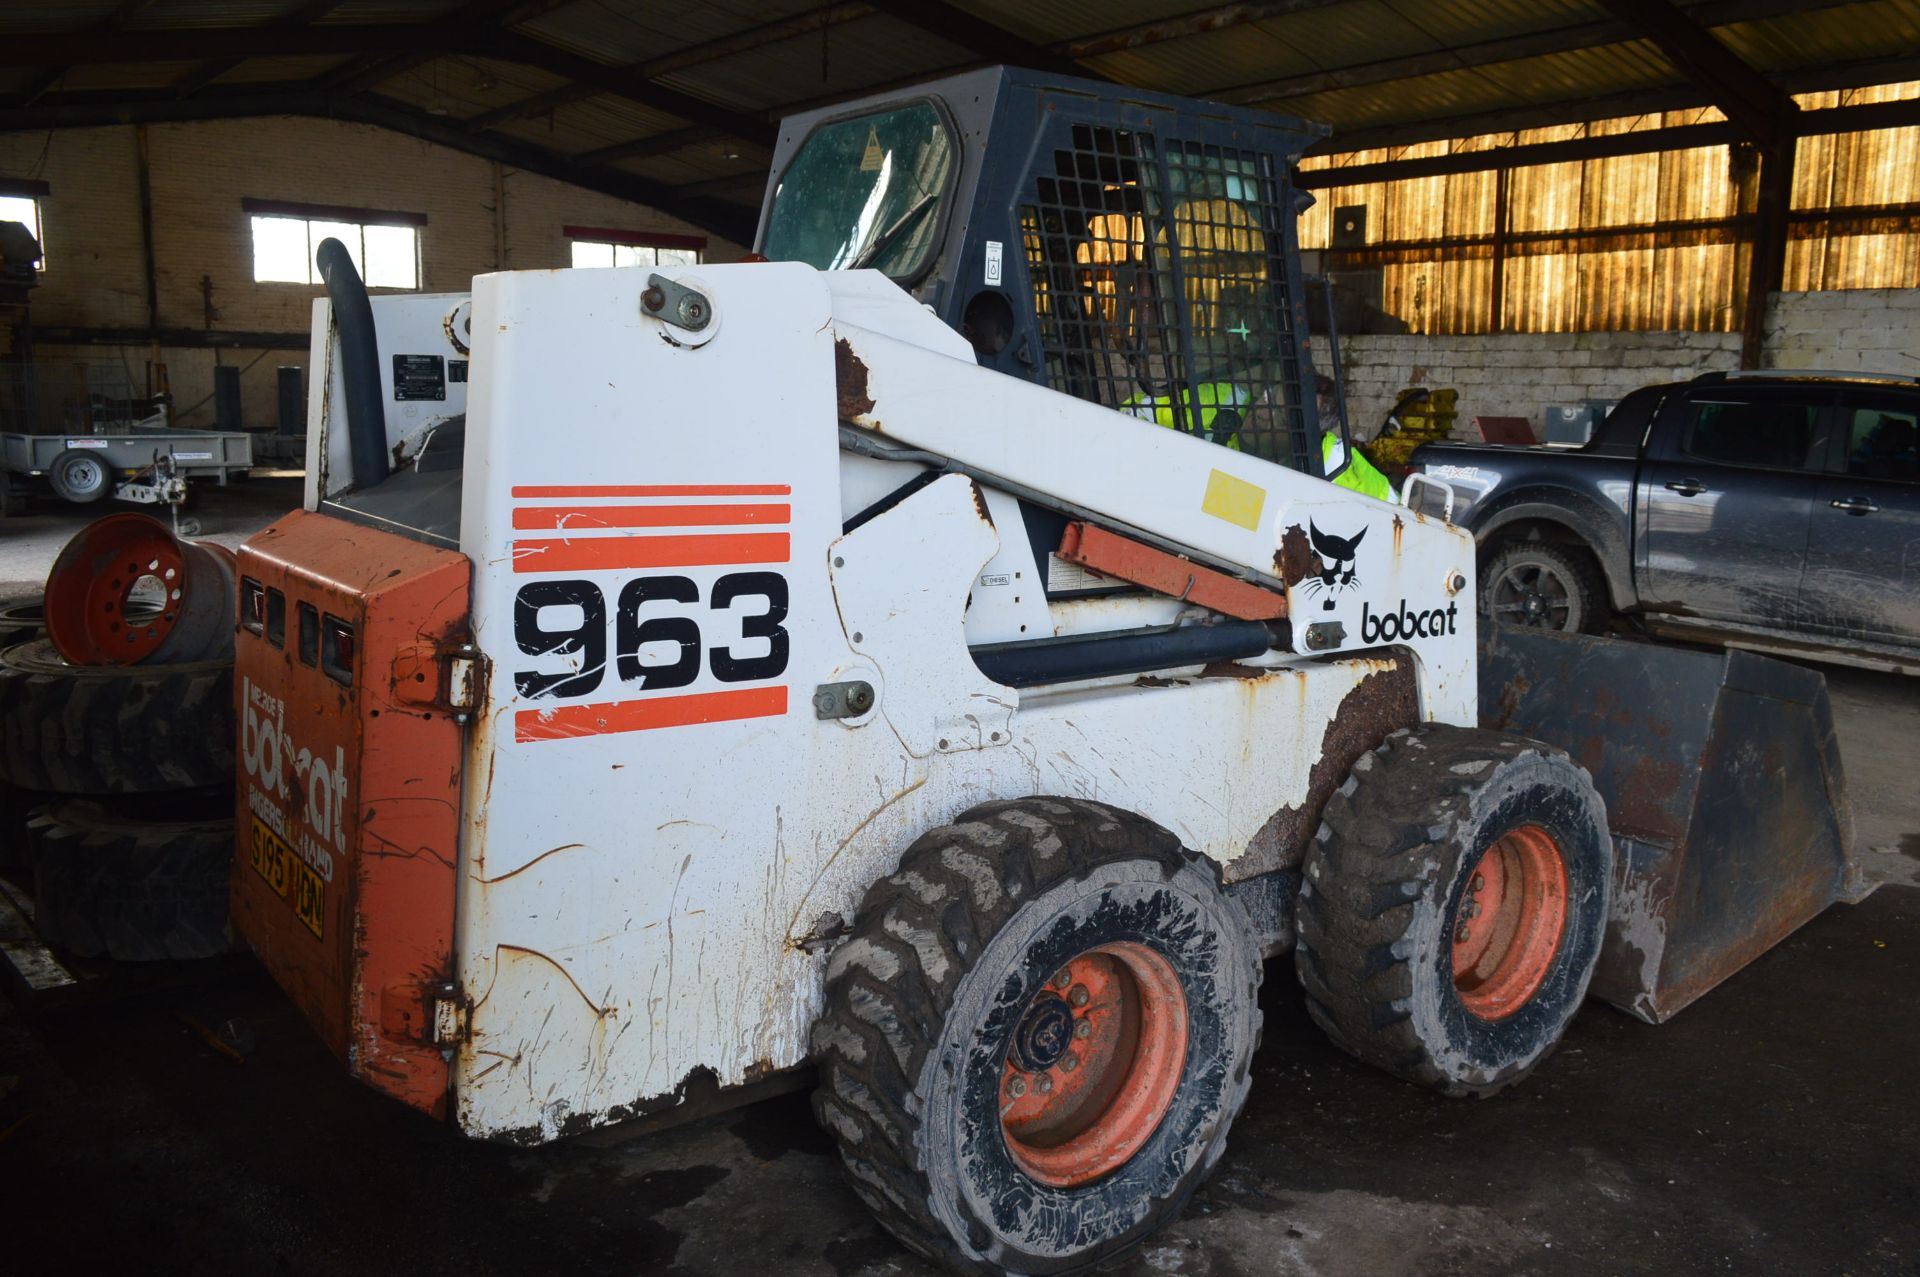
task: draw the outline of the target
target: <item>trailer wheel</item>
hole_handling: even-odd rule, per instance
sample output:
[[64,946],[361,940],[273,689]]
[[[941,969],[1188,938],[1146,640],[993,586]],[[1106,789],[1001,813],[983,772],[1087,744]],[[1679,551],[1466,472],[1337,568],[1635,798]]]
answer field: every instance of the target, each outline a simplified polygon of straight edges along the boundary
[[106,494],[110,485],[110,476],[105,463],[92,451],[81,449],[69,449],[57,454],[46,473],[50,485],[58,496],[71,503],[85,504],[97,501]]
[[1578,633],[1596,633],[1602,629],[1608,615],[1605,587],[1595,567],[1578,551],[1547,542],[1518,541],[1495,552],[1480,573],[1483,613],[1496,623]]
[[1329,802],[1308,855],[1298,901],[1296,964],[1310,1014],[1339,1046],[1369,1064],[1450,1095],[1488,1095],[1521,1079],[1554,1048],[1581,1003],[1598,957],[1610,902],[1613,850],[1602,802],[1585,771],[1558,749],[1501,733],[1437,725],[1397,731],[1358,764]]
[[1040,798],[984,804],[916,840],[896,872],[868,890],[850,937],[828,964],[826,1008],[812,1035],[820,1075],[815,1114],[836,1139],[856,1191],[909,1248],[965,1272],[1080,1272],[1128,1251],[1175,1217],[1224,1150],[1226,1133],[1248,1095],[1250,1058],[1258,1040],[1260,960],[1244,915],[1223,893],[1213,864],[1185,852],[1172,834],[1138,816],[1083,799]]
[[217,956],[234,948],[226,907],[233,852],[232,817],[183,821],[150,821],[127,818],[93,802],[65,801],[40,809],[28,827],[35,882],[35,923],[43,939],[80,957],[108,957],[122,961],[184,960]]
[[49,640],[41,639],[0,649],[0,780],[23,788],[70,795],[145,793],[232,784],[235,737],[231,659],[155,665],[75,666],[60,657]]

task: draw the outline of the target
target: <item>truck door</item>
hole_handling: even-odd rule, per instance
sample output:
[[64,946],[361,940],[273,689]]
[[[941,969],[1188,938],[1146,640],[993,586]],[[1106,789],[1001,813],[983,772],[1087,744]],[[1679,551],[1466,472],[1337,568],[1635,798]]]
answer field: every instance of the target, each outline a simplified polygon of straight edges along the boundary
[[1802,593],[1810,610],[1812,627],[1832,636],[1920,646],[1920,454],[1915,450],[1920,431],[1920,393],[1861,388],[1842,390],[1828,471],[1814,502]]
[[1774,628],[1801,628],[1805,621],[1799,593],[1813,502],[1824,480],[1824,412],[1835,396],[1830,387],[1779,385],[1724,385],[1695,388],[1669,402],[1654,425],[1639,485],[1644,583],[1641,595],[1650,612]]

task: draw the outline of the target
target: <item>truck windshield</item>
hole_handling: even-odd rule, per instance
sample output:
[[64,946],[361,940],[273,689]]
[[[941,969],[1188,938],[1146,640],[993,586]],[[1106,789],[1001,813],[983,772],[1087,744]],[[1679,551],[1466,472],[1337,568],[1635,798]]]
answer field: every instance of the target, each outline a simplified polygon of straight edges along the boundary
[[935,249],[955,148],[947,126],[930,103],[920,102],[821,125],[806,139],[783,174],[775,195],[762,251],[770,260],[802,261],[821,269],[880,269],[896,280],[908,281],[921,273]]

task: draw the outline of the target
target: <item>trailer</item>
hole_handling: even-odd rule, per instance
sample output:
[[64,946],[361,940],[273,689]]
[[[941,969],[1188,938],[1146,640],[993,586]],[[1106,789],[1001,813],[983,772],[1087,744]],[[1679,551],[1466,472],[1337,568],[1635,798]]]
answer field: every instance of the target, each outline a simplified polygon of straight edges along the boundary
[[22,491],[34,479],[43,479],[56,495],[73,504],[87,504],[108,496],[145,503],[174,503],[166,479],[213,478],[223,486],[234,476],[243,476],[253,467],[252,436],[242,432],[194,432],[165,427],[138,427],[110,434],[44,434],[0,431],[0,514],[16,513]]

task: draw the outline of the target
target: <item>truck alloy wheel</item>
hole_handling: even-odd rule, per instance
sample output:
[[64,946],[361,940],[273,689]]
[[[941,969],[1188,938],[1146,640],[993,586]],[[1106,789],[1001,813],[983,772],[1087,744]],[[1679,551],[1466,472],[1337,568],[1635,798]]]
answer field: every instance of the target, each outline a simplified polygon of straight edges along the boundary
[[1495,623],[1576,633],[1599,632],[1605,618],[1605,589],[1594,567],[1578,554],[1557,545],[1539,542],[1518,542],[1496,552],[1481,571],[1483,609]]
[[826,1008],[812,1039],[822,1075],[815,1113],[837,1139],[854,1186],[893,1233],[918,1252],[969,1272],[1066,1272],[1108,1262],[1171,1221],[1222,1153],[1228,1128],[1244,1103],[1258,1030],[1259,956],[1239,907],[1226,899],[1212,863],[1186,853],[1171,834],[1137,816],[1084,800],[1046,798],[985,804],[915,841],[897,872],[868,891],[851,936],[829,962]]
[[1556,748],[1497,732],[1435,725],[1393,733],[1379,749],[1359,760],[1345,784],[1330,798],[1307,858],[1298,903],[1296,965],[1312,1016],[1339,1046],[1368,1063],[1450,1095],[1489,1094],[1521,1079],[1552,1051],[1581,1003],[1600,951],[1610,900],[1614,853],[1602,803],[1585,771]]

